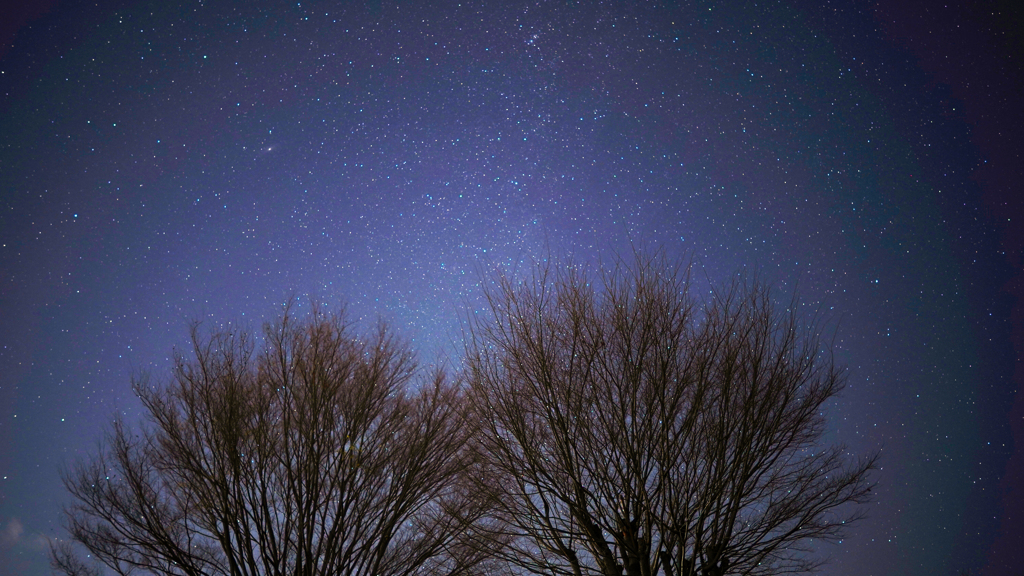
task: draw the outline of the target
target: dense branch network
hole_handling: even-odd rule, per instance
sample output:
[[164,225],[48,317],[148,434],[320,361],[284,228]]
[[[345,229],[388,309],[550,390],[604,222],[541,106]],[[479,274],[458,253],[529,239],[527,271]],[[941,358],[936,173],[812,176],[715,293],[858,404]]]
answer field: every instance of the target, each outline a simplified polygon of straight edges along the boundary
[[[411,351],[383,326],[370,335],[355,334],[344,318],[318,309],[298,320],[288,311],[261,334],[223,331],[204,336],[193,326],[190,354],[177,356],[169,384],[134,383],[149,418],[136,428],[117,420],[100,454],[64,472],[64,481],[74,500],[66,512],[72,541],[53,546],[53,565],[68,576],[103,573],[197,576],[459,576],[533,573],[560,576],[685,576],[764,575],[812,571],[818,564],[809,543],[837,538],[867,500],[875,457],[851,458],[843,446],[824,443],[824,408],[843,388],[844,372],[834,364],[818,321],[802,322],[795,300],[780,307],[764,283],[739,281],[700,300],[692,295],[687,268],[668,264],[663,254],[639,255],[594,279],[578,267],[547,263],[525,280],[498,274],[487,294],[491,313],[469,323],[464,377],[451,383],[440,371],[418,380]],[[85,563],[73,547],[82,545],[100,564]]]
[[[95,458],[68,471],[63,478],[76,503],[67,511],[70,535],[102,563],[121,575],[140,570],[155,574],[208,575],[274,575],[369,574],[395,576],[464,574],[480,562],[480,549],[466,545],[464,525],[478,515],[460,480],[471,463],[460,390],[438,373],[412,391],[408,385],[415,372],[411,352],[384,328],[364,339],[353,334],[342,318],[316,310],[303,322],[288,315],[264,331],[262,348],[256,354],[253,334],[221,332],[204,339],[194,327],[191,356],[177,355],[171,384],[154,388],[139,380],[134,387],[149,415],[148,422],[137,431],[117,421],[104,450]],[[55,565],[67,574],[84,574],[96,569],[83,562],[65,545],[54,550]]]
[[771,291],[759,282],[737,283],[701,302],[690,296],[685,268],[667,265],[664,258],[638,255],[635,262],[617,267],[595,281],[577,267],[548,265],[524,282],[499,274],[488,294],[492,318],[474,323],[469,350],[472,392],[480,430],[474,440],[488,472],[479,486],[483,499],[493,502],[499,528],[477,537],[502,540],[501,556],[515,568],[538,574],[627,576],[675,576],[804,572],[817,565],[807,549],[809,541],[836,538],[858,512],[848,505],[867,501],[873,459],[849,459],[843,446],[822,446],[824,405],[842,389],[843,374],[822,347],[819,324],[800,324],[794,303],[784,311],[773,304]]

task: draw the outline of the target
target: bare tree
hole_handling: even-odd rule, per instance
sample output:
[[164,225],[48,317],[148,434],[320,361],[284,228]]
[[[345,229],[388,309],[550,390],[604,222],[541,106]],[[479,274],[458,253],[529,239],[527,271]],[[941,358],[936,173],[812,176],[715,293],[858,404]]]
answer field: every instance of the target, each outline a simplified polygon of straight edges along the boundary
[[488,470],[477,477],[480,493],[496,506],[495,523],[476,537],[509,544],[501,553],[510,570],[569,576],[680,576],[804,572],[818,565],[807,544],[837,537],[869,496],[869,473],[876,458],[849,458],[843,446],[824,444],[824,405],[841,390],[844,378],[821,339],[820,322],[800,323],[795,305],[780,311],[764,284],[739,282],[700,301],[689,294],[688,268],[668,265],[663,254],[644,256],[594,279],[574,266],[545,265],[524,282],[500,274],[487,295],[492,317],[470,323],[468,362],[477,427],[476,444]]
[[[467,546],[465,527],[480,514],[466,497],[465,473],[471,465],[461,391],[438,372],[416,390],[409,389],[415,371],[411,352],[383,327],[366,338],[354,334],[342,317],[315,310],[301,321],[286,312],[282,320],[265,328],[261,345],[253,333],[220,331],[206,338],[193,326],[191,356],[177,355],[170,384],[154,387],[137,380],[134,386],[149,416],[137,430],[117,420],[101,453],[65,473],[63,481],[75,500],[66,510],[71,538],[117,574],[194,575],[460,575],[470,573],[484,557],[479,546]],[[99,574],[101,566],[84,563],[68,542],[52,549],[53,566],[67,575]]]

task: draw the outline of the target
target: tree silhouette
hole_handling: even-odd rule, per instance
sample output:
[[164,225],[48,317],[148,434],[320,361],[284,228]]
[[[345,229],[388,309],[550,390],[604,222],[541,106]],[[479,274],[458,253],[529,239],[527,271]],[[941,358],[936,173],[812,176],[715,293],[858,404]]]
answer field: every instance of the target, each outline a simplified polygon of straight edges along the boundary
[[844,377],[822,339],[820,322],[801,323],[795,302],[783,310],[773,303],[770,288],[756,281],[737,282],[700,300],[691,295],[686,267],[668,264],[663,254],[641,255],[595,279],[576,267],[545,264],[524,282],[499,273],[487,294],[491,316],[469,323],[468,361],[477,432],[474,442],[487,470],[477,475],[479,498],[495,506],[492,525],[474,532],[479,542],[502,542],[501,556],[513,570],[570,576],[776,574],[812,570],[818,562],[808,551],[809,541],[836,538],[857,515],[857,504],[868,500],[874,457],[850,458],[843,446],[824,444],[824,405],[842,389]]
[[[265,327],[259,349],[255,333],[221,331],[205,337],[193,326],[191,355],[177,355],[169,384],[152,387],[144,379],[133,382],[148,416],[138,429],[117,421],[99,454],[65,472],[62,479],[75,500],[66,510],[70,537],[117,574],[198,575],[285,575],[356,574],[391,576],[434,575],[456,576],[471,572],[487,555],[479,545],[468,546],[466,526],[481,515],[467,495],[463,476],[472,467],[462,393],[438,371],[415,391],[408,385],[415,375],[412,353],[384,327],[369,336],[355,335],[342,317],[315,309],[303,320],[286,311],[281,321]],[[67,575],[100,574],[102,567],[84,561],[69,541],[52,548],[52,565]]]

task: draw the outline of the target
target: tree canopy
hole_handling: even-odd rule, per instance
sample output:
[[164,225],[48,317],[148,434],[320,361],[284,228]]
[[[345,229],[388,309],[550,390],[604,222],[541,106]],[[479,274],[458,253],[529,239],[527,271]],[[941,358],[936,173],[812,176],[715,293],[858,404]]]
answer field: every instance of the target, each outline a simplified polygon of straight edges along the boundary
[[[280,321],[265,328],[258,352],[254,333],[221,331],[205,337],[193,326],[191,354],[176,356],[171,382],[157,387],[138,379],[134,387],[149,415],[143,426],[133,429],[118,420],[100,454],[65,473],[64,482],[75,500],[67,511],[69,531],[95,558],[119,574],[138,572],[166,575],[274,575],[367,574],[397,576],[464,573],[480,561],[480,546],[468,547],[463,523],[473,521],[474,510],[460,479],[471,464],[461,391],[439,372],[410,388],[415,373],[412,352],[383,326],[370,335],[355,335],[343,317],[318,310],[299,320],[288,310]],[[98,573],[98,568],[85,563],[67,545],[54,548],[54,565],[69,574]]]
[[[875,456],[853,457],[843,445],[826,442],[825,409],[843,388],[846,372],[836,364],[819,318],[802,316],[794,299],[780,305],[769,286],[752,277],[695,297],[686,267],[643,253],[595,276],[581,267],[546,261],[524,279],[498,273],[486,293],[490,310],[467,323],[465,361],[457,378],[417,370],[411,348],[384,325],[360,334],[340,315],[317,308],[299,318],[289,308],[260,334],[244,330],[192,331],[189,351],[176,354],[170,379],[156,385],[140,377],[132,383],[147,413],[139,426],[116,420],[99,452],[62,473],[74,502],[65,509],[70,540],[53,545],[52,564],[67,575],[102,574],[104,565],[118,574],[268,576],[273,575],[450,576],[527,573],[566,576],[685,576],[762,575],[813,571],[820,563],[809,543],[839,538],[869,500]],[[99,563],[87,563],[75,549],[82,546]]]
[[548,264],[523,281],[499,274],[487,295],[492,315],[474,323],[468,353],[471,391],[480,430],[473,438],[487,471],[478,487],[492,501],[501,528],[478,537],[502,539],[501,557],[519,569],[538,574],[629,576],[681,576],[801,572],[813,569],[817,562],[806,547],[811,540],[836,538],[859,511],[850,505],[867,501],[874,458],[851,458],[842,445],[825,445],[825,404],[842,390],[845,372],[834,363],[817,322],[801,323],[795,302],[780,310],[767,286],[755,280],[737,282],[698,300],[691,294],[686,268],[668,263],[662,256],[640,256],[595,278],[579,267]]

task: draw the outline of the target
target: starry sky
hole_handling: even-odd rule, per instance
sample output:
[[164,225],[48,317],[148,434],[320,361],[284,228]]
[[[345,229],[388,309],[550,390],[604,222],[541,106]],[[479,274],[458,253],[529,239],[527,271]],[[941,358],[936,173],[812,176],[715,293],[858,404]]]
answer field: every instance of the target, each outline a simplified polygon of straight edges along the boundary
[[316,298],[368,324],[382,317],[415,346],[423,363],[457,363],[461,318],[480,307],[481,270],[524,269],[550,251],[594,264],[639,243],[692,259],[702,281],[719,282],[750,269],[836,319],[835,355],[849,370],[848,388],[829,410],[829,440],[845,442],[853,454],[882,450],[875,503],[842,543],[828,548],[827,575],[1019,574],[1024,564],[1024,375],[1024,217],[1021,11],[1007,2],[614,2],[518,1],[362,2],[186,0],[47,1],[0,8],[0,105],[0,574],[49,575],[44,542],[62,536],[60,467],[90,453],[116,412],[137,419],[141,410],[129,387],[132,374],[166,375],[174,346],[186,345],[189,320],[257,327],[290,298]]

